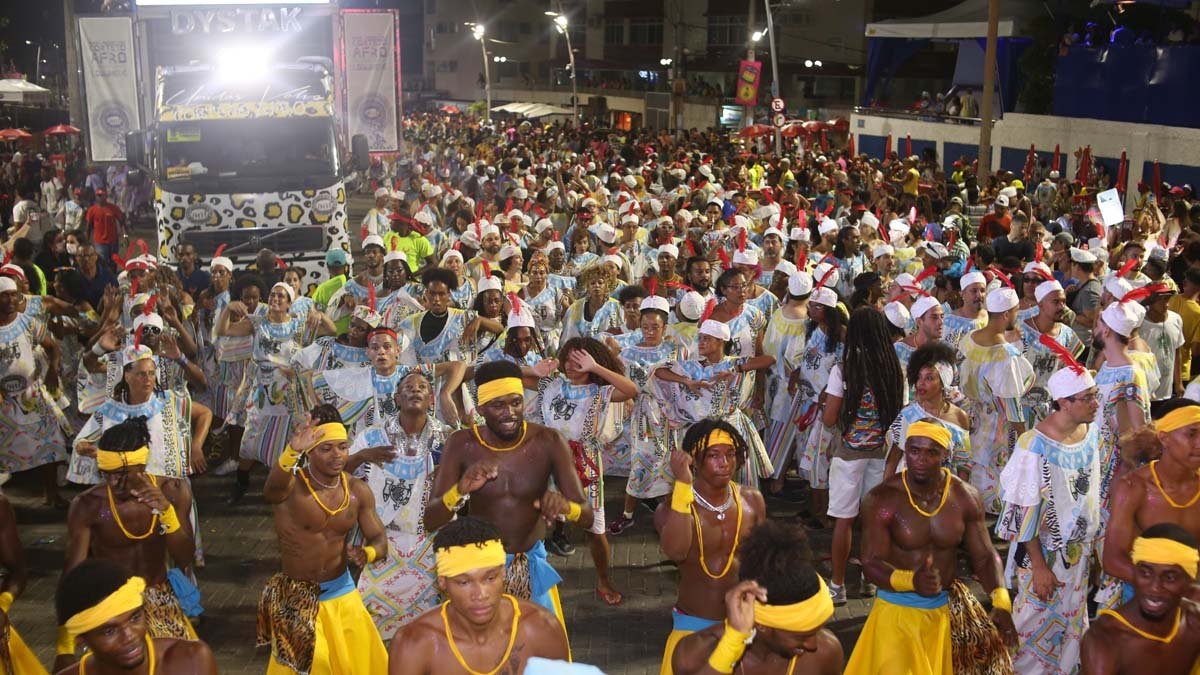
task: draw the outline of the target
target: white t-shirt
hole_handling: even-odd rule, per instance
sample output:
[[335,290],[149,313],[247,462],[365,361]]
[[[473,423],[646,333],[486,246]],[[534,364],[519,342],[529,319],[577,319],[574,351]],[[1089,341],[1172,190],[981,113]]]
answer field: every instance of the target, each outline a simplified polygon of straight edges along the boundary
[[56,215],[61,206],[62,189],[62,185],[57,177],[52,177],[51,179],[41,182],[41,191],[46,211],[52,215]]
[[840,364],[834,364],[829,374],[826,385],[825,392],[830,396],[844,398],[845,390],[841,367]]
[[1163,400],[1173,396],[1174,371],[1177,351],[1185,342],[1182,318],[1178,313],[1168,310],[1165,320],[1161,323],[1154,323],[1145,319],[1139,330],[1140,336],[1149,344],[1158,364],[1159,378],[1158,385],[1150,394],[1151,400]]
[[22,199],[13,206],[13,225],[22,225],[29,221],[31,213],[36,212],[36,206],[30,199]]

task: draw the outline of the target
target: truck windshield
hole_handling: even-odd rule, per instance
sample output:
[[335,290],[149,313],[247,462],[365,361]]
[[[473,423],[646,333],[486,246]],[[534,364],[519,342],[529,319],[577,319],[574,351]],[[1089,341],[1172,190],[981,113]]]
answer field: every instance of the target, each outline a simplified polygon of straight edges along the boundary
[[210,120],[166,123],[160,141],[163,176],[167,182],[246,177],[264,178],[269,177],[332,176],[338,174],[338,161],[332,119],[327,117],[311,118]]

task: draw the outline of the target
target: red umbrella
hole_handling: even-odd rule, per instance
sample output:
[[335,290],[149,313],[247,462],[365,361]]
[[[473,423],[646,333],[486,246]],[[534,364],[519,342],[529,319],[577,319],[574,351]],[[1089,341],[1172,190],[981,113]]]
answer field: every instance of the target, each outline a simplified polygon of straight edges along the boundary
[[447,104],[440,107],[439,110],[442,112],[450,114],[460,114],[461,112],[458,107],[451,105]]
[[811,120],[803,123],[805,130],[811,133],[815,133],[826,130],[830,127],[826,122],[818,120]]
[[738,132],[738,135],[743,138],[751,138],[768,135],[774,132],[774,127],[764,124],[754,124],[744,128]]
[[1056,144],[1051,167],[1053,171],[1060,171],[1060,148],[1059,144]]
[[1031,143],[1031,145],[1023,171],[1023,179],[1025,183],[1028,183],[1031,179],[1035,163],[1036,155],[1035,145]]
[[886,163],[892,152],[892,135],[888,134],[885,141],[884,155],[883,159]]
[[853,134],[848,134],[848,153],[851,157],[855,156],[855,139]]
[[782,127],[781,132],[782,136],[786,138],[793,138],[808,133],[802,123],[796,122],[789,123]]
[[830,128],[835,131],[848,131],[849,127],[849,122],[844,118],[837,117],[829,120],[827,123]]
[[9,141],[32,139],[33,136],[28,132],[21,129],[13,128],[8,128],[6,129],[0,130],[0,140]]
[[60,124],[46,129],[43,133],[46,135],[73,135],[80,134],[81,130],[68,124]]
[[912,146],[912,142],[911,135],[906,134],[905,145],[905,156],[909,157],[913,155]]

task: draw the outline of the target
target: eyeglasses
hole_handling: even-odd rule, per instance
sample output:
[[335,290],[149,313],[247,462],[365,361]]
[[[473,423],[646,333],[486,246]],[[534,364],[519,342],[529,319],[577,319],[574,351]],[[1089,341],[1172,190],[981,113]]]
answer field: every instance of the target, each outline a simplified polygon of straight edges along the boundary
[[1090,393],[1082,393],[1067,397],[1066,400],[1073,402],[1095,402],[1100,400],[1100,393],[1098,391]]

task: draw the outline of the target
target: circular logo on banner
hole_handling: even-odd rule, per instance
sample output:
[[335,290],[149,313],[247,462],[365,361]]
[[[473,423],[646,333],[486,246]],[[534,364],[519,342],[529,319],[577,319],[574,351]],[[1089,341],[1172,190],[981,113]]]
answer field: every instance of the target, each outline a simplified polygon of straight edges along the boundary
[[186,214],[186,219],[192,224],[200,225],[208,223],[213,213],[212,207],[205,203],[196,203],[187,207]]
[[376,94],[365,94],[354,106],[354,115],[358,122],[360,131],[366,134],[371,148],[381,148],[386,146],[387,142],[384,131],[391,122],[390,115],[391,106],[385,98]]
[[332,195],[326,192],[318,194],[312,203],[312,208],[313,212],[320,216],[326,217],[332,215],[336,208],[336,202]]
[[131,130],[131,116],[129,110],[122,104],[116,101],[106,101],[97,105],[93,120],[103,136],[112,141],[114,154],[124,156],[125,152],[125,134]]

